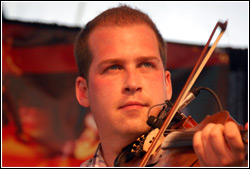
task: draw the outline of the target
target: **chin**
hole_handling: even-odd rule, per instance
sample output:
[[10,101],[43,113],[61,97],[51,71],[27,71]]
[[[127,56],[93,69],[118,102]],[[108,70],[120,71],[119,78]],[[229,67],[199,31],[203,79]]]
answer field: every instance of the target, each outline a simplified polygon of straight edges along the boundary
[[122,128],[124,135],[135,137],[137,138],[146,133],[150,131],[148,130],[152,129],[145,123],[141,123],[141,124],[137,122],[137,123],[132,124],[124,125]]
[[113,122],[113,126],[117,126],[115,130],[116,130],[116,133],[123,136],[128,137],[132,136],[133,137],[139,137],[143,134],[147,133],[151,128],[147,125],[146,120],[147,122],[147,116],[141,112],[135,112],[137,113],[133,113],[133,117],[132,115],[128,116],[129,113],[126,114],[126,116],[121,116],[118,118],[112,120]]

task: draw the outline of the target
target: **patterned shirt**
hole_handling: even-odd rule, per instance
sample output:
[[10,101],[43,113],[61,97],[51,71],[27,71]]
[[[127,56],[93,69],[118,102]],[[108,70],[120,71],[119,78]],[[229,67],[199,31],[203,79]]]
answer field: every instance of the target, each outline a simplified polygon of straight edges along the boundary
[[86,161],[81,164],[81,167],[107,167],[107,166],[104,160],[103,156],[101,152],[101,142],[98,146],[96,151],[93,157],[93,158],[90,159]]

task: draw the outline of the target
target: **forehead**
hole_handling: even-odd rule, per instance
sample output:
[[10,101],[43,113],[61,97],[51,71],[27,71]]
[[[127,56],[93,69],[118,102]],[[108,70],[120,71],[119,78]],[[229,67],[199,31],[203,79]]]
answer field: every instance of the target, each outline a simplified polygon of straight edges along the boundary
[[142,32],[140,31],[146,32],[150,32],[150,35],[156,38],[156,35],[154,31],[148,24],[144,23],[140,23],[138,24],[134,24],[116,25],[107,25],[101,26],[103,25],[96,26],[90,33],[89,38],[90,40],[92,36],[99,35],[97,36],[108,34],[106,33],[122,34],[122,32],[126,32],[126,30],[131,31],[137,31]]
[[97,56],[103,56],[107,54],[109,54],[113,52],[117,52],[120,54],[135,54],[152,53],[152,54],[156,52],[159,54],[158,42],[155,34],[153,30],[148,26],[144,24],[140,24],[142,25],[138,25],[118,26],[111,26],[103,27],[105,26],[95,28],[90,35],[88,41],[91,52],[94,58],[93,59]]

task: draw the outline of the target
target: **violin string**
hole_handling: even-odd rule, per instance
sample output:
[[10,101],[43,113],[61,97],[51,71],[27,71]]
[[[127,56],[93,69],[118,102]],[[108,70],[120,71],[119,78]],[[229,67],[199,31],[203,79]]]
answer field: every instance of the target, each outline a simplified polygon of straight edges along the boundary
[[[177,134],[171,139],[166,141],[164,140],[165,143],[168,143],[168,146],[164,147],[164,149],[176,148],[181,147],[188,147],[192,146],[193,138],[193,137],[196,132],[197,131],[191,131],[179,132],[178,130],[174,129],[168,129],[168,131],[178,131],[174,134]],[[248,130],[240,130],[240,133],[242,137],[243,141],[248,142],[247,139],[244,139],[244,135],[246,137],[245,133],[246,135],[248,131]]]
[[173,138],[169,140],[170,139],[168,139],[163,142],[168,145],[163,148],[164,149],[174,148],[183,147],[191,147],[192,145],[193,136],[195,132],[196,131],[189,131],[187,132],[181,132],[171,133],[173,134],[171,135],[176,134]]

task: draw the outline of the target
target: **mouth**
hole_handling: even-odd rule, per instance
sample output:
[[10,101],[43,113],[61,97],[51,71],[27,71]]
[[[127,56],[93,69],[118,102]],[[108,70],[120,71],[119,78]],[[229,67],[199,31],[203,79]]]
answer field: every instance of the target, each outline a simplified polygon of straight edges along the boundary
[[137,101],[128,101],[130,102],[126,102],[126,103],[119,107],[119,109],[140,109],[146,107],[148,107],[148,105]]

